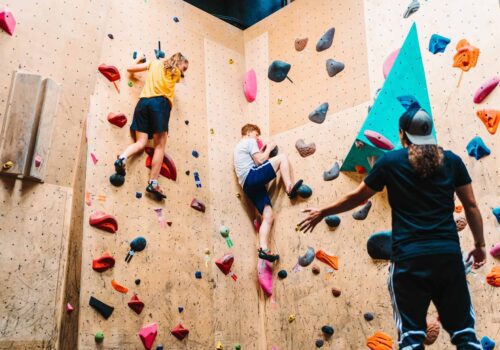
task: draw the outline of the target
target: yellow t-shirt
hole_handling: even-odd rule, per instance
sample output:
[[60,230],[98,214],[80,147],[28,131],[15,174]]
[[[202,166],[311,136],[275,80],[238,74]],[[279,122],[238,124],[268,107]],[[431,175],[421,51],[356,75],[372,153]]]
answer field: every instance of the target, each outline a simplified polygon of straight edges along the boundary
[[148,67],[148,71],[143,89],[139,98],[147,98],[161,96],[165,96],[170,102],[171,106],[173,105],[175,84],[180,80],[181,74],[179,69],[175,69],[175,73],[166,71],[164,67],[163,61],[157,60],[152,60]]

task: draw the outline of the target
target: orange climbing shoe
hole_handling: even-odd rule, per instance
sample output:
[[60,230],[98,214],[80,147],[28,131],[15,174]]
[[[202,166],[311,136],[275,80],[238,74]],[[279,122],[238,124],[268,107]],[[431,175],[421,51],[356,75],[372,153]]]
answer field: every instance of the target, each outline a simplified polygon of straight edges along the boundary
[[391,337],[383,332],[377,331],[376,333],[367,339],[367,343],[366,345],[372,350],[392,350],[393,348],[393,341]]
[[258,253],[259,258],[266,260],[270,262],[274,262],[277,260],[279,260],[279,256],[277,253],[276,255],[272,254],[270,250],[265,250],[261,248],[259,248]]
[[495,266],[493,267],[491,272],[486,276],[487,283],[495,287],[500,287],[500,264],[499,266]]
[[166,198],[166,196],[163,191],[159,185],[155,186],[150,182],[146,188],[146,192],[150,194],[155,200],[160,201]]
[[318,250],[316,253],[316,258],[319,260],[332,267],[333,269],[338,270],[338,257],[332,255],[327,253],[323,250]]
[[499,110],[489,109],[484,109],[486,110],[481,110],[477,111],[477,115],[479,119],[483,122],[487,129],[490,134],[495,134],[497,130],[498,126],[500,122],[500,112]]

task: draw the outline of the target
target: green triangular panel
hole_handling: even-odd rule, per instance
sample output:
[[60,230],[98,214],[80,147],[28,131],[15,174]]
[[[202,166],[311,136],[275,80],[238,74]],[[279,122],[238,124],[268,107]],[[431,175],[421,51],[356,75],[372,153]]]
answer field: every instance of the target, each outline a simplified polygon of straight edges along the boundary
[[364,130],[376,131],[391,141],[396,148],[400,147],[398,122],[405,109],[397,98],[401,96],[413,96],[421,106],[432,116],[425,75],[415,22],[409,32],[393,66],[366,119],[356,139],[363,142],[365,146],[360,148],[353,144],[341,167],[341,171],[356,171],[355,165],[363,166],[368,172],[371,168],[367,157],[382,155],[386,151],[375,146],[364,136]]

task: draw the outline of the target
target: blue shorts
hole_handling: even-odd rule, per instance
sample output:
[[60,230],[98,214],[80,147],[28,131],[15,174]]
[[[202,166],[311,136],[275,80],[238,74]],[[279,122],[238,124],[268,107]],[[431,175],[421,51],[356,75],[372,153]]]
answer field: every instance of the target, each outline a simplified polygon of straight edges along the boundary
[[156,96],[158,97],[145,98],[141,98],[136,106],[133,117],[133,120],[130,129],[133,131],[137,131],[147,133],[149,139],[152,139],[154,134],[164,132],[168,132],[169,128],[169,123],[171,108],[169,100],[163,96]]
[[267,190],[266,185],[271,181],[276,178],[276,174],[272,165],[270,162],[266,161],[261,165],[257,167],[252,168],[249,172],[246,178],[244,183],[243,190],[258,210],[260,214],[262,214],[265,206],[267,205],[271,206],[271,202]]

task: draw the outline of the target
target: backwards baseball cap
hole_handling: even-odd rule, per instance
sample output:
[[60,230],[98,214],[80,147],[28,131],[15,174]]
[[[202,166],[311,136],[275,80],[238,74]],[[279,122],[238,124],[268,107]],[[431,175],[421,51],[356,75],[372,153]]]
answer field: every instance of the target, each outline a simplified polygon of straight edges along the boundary
[[438,143],[432,133],[433,125],[433,121],[429,114],[417,104],[412,104],[399,119],[399,128],[404,132],[411,143],[417,145],[426,145],[430,144],[434,145]]

